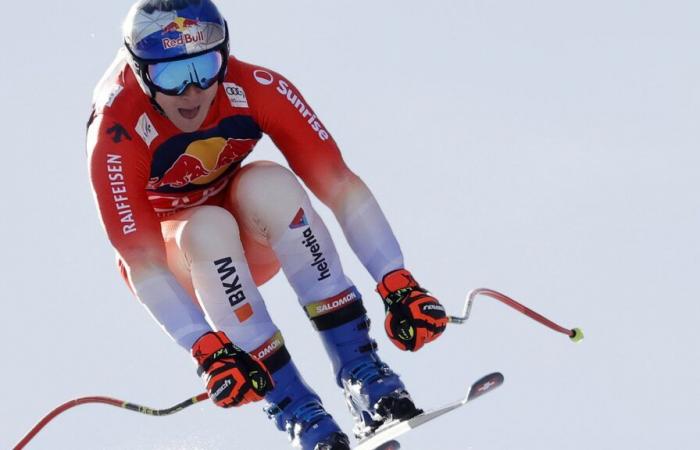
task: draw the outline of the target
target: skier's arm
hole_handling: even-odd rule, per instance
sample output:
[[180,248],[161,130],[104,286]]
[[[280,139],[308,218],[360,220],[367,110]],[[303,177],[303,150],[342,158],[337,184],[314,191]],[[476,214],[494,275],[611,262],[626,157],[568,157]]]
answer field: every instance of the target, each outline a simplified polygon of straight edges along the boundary
[[252,98],[251,107],[260,126],[271,138],[284,155],[292,169],[318,198],[333,211],[351,247],[371,275],[378,281],[388,272],[403,267],[403,257],[399,245],[387,220],[372,193],[363,181],[347,167],[334,140],[296,88],[279,74],[274,74],[276,82],[268,86],[253,85],[256,94]]
[[168,267],[160,223],[151,206],[145,190],[150,170],[150,163],[147,149],[142,147],[119,122],[99,114],[89,125],[87,143],[90,177],[101,220],[110,241],[125,264],[133,291],[151,314],[174,340],[189,352],[198,337],[211,330],[202,313],[195,305],[188,294],[175,279]]
[[[376,199],[366,184],[346,166],[336,147],[333,153],[325,151],[319,152],[314,156],[310,154],[303,156],[296,152],[286,157],[293,169],[317,197],[333,211],[351,247],[370,274],[378,282],[387,273],[404,266],[403,257],[400,247],[392,230]],[[309,165],[306,158],[316,161]],[[335,174],[330,177],[325,174]]]
[[321,201],[331,208],[339,222],[351,247],[378,284],[377,288],[384,302],[387,314],[385,318],[385,329],[394,344],[402,350],[417,351],[427,343],[436,340],[445,329],[447,322],[445,310],[439,301],[418,284],[409,271],[404,269],[403,257],[397,241],[375,198],[362,180],[347,167],[335,142],[298,91],[292,84],[278,74],[274,74],[272,83],[265,79],[254,87],[256,96],[252,96],[255,101],[251,107],[261,128],[270,136],[283,153],[294,171]]

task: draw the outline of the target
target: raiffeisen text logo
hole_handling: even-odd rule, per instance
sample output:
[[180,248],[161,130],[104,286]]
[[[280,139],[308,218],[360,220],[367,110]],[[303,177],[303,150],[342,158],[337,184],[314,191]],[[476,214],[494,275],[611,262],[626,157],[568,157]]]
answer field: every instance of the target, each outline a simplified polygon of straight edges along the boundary
[[[203,41],[204,39],[204,31],[197,29],[199,26],[199,21],[192,19],[178,17],[163,28],[163,33],[179,33],[180,35],[174,38],[164,38],[162,42],[164,49],[168,49],[180,46]],[[191,28],[195,28],[195,30],[190,30]]]

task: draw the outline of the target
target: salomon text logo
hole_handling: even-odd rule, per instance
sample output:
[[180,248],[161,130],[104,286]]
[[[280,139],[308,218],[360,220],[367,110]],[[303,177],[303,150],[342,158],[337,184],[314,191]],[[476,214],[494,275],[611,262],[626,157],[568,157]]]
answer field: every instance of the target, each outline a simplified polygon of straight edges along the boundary
[[354,290],[345,296],[341,298],[330,303],[322,304],[318,305],[316,309],[316,315],[320,315],[337,310],[349,303],[353,302],[357,299],[357,295]]
[[263,360],[272,353],[282,346],[282,342],[280,340],[276,339],[275,339],[267,346],[257,354],[258,359]]

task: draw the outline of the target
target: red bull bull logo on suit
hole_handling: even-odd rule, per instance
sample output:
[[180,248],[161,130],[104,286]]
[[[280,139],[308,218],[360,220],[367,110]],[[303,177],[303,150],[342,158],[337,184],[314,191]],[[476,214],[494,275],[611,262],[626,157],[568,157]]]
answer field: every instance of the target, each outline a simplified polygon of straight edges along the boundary
[[254,140],[215,137],[193,142],[187,147],[186,151],[179,156],[162,175],[150,178],[147,189],[154,190],[163,187],[181,188],[189,184],[205,185],[214,181],[228,169],[232,164],[241,160],[251,151],[254,144]]

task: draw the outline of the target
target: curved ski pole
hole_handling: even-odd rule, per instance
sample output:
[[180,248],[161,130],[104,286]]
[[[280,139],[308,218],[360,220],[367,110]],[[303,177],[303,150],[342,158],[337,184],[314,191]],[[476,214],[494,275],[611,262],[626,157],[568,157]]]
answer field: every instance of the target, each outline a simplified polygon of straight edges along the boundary
[[164,416],[176,413],[194,404],[209,398],[208,393],[202,393],[169,408],[159,410],[139,405],[108,397],[95,396],[93,397],[83,397],[69,401],[59,406],[53,410],[34,426],[30,431],[12,450],[21,450],[52,420],[60,414],[69,409],[83,404],[92,403],[100,403],[118,407],[152,416]]
[[482,295],[490,297],[500,301],[505,304],[555,331],[559,332],[568,336],[574,342],[579,342],[584,338],[582,330],[578,328],[568,329],[559,325],[502,293],[488,288],[479,288],[469,292],[465,305],[463,309],[462,316],[449,316],[449,323],[456,324],[463,324],[469,319],[473,302],[478,295]]

